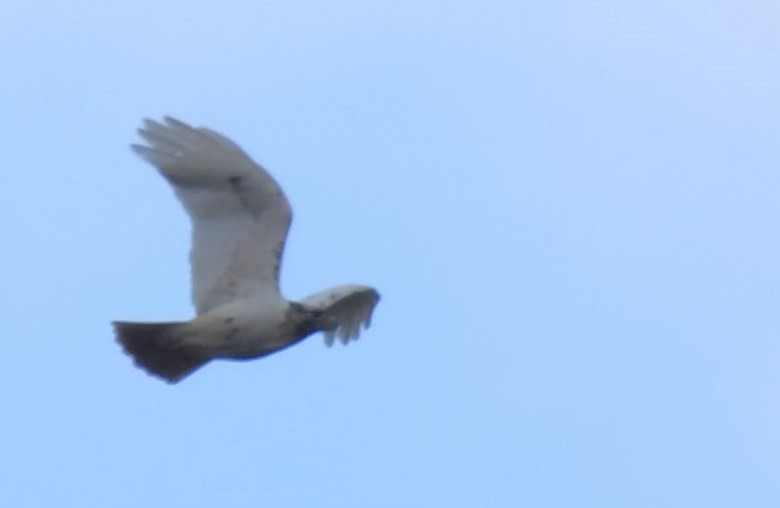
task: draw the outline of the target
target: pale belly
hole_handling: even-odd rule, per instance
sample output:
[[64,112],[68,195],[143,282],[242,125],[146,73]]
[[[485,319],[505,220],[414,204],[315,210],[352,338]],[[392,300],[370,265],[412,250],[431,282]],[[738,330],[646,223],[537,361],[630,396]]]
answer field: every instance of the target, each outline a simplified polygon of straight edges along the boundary
[[238,304],[220,308],[198,317],[189,324],[188,339],[202,347],[208,348],[215,357],[239,359],[248,359],[260,357],[294,344],[306,336],[296,324],[286,302],[282,305],[252,305],[252,302],[238,302]]

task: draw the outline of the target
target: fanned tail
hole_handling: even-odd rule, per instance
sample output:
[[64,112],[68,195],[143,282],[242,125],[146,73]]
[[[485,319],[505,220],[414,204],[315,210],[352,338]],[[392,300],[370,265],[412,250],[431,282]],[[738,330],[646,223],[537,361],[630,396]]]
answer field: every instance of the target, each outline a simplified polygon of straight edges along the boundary
[[149,323],[113,322],[117,340],[126,352],[134,358],[135,364],[144,369],[151,374],[162,378],[170,383],[177,382],[193,372],[206,363],[213,357],[201,348],[188,344],[181,340],[181,331],[184,323]]

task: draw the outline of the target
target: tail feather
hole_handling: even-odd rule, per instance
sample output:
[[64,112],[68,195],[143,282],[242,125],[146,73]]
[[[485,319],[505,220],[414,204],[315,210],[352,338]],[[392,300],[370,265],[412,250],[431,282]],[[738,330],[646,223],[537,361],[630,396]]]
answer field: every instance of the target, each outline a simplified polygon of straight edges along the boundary
[[181,329],[184,323],[147,323],[113,322],[117,340],[126,352],[133,357],[136,365],[144,369],[151,374],[162,378],[171,383],[175,383],[190,374],[213,358],[201,348],[188,344],[181,340]]

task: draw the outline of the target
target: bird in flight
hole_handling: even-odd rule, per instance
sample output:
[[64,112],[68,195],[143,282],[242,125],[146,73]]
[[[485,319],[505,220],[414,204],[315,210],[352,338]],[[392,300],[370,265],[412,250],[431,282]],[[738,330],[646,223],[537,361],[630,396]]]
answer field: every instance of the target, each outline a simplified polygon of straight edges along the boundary
[[162,122],[146,120],[138,131],[145,144],[131,144],[132,150],[156,168],[173,188],[192,222],[191,276],[192,296],[197,316],[185,322],[143,323],[118,321],[113,323],[117,340],[138,366],[170,383],[175,383],[213,359],[254,359],[281,350],[317,332],[323,332],[326,344],[331,345],[337,338],[345,344],[359,337],[361,327],[369,328],[373,311],[380,298],[375,288],[362,285],[344,285],[322,291],[297,301],[288,301],[279,292],[279,272],[286,238],[292,218],[291,207],[281,188],[266,170],[254,161],[233,141],[210,129],[193,126],[166,116]]

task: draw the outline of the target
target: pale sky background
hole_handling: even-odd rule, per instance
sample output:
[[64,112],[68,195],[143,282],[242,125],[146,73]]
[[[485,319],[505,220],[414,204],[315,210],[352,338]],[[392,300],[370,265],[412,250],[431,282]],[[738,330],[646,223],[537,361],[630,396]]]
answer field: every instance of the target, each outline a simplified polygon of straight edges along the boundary
[[[780,2],[714,0],[297,2],[140,0],[121,4],[74,0],[6,3],[0,21],[2,171],[0,305],[0,506],[7,507],[614,507],[779,507],[780,495]],[[169,320],[190,318],[188,267],[189,223],[162,178],[127,149],[142,118],[168,114],[224,132],[266,166],[284,187],[295,209],[281,283],[291,299],[337,283],[374,284],[383,295],[372,329],[356,344],[327,348],[319,335],[275,356],[249,363],[215,362],[174,387],[138,371],[113,341],[110,320]]]

